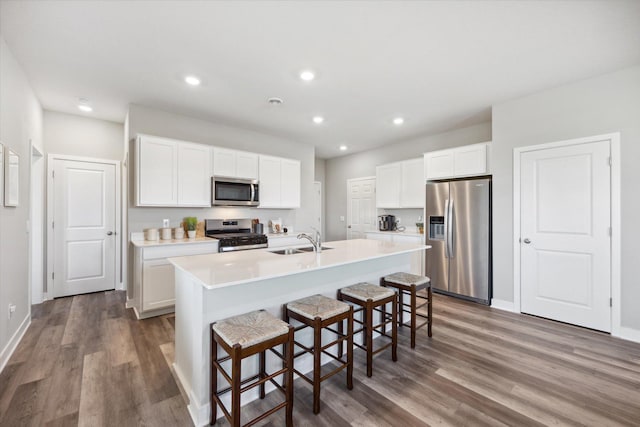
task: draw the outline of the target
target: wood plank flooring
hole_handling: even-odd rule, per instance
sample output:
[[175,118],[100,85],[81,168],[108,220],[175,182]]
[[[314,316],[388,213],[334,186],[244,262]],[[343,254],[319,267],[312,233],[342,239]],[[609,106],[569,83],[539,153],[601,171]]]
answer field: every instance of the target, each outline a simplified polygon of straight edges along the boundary
[[[397,364],[384,352],[374,359],[374,377],[366,378],[364,353],[355,350],[354,390],[347,392],[342,375],[338,375],[323,383],[321,413],[313,416],[311,387],[300,380],[295,381],[294,421],[298,426],[416,426],[439,425],[462,426],[530,426],[551,425],[640,426],[640,345],[613,338],[608,335],[530,316],[513,314],[437,295],[434,304],[434,333],[430,340],[426,335],[426,328],[419,330],[415,351],[410,349],[408,328],[401,328]],[[124,306],[124,293],[111,291],[54,300],[32,307],[32,324],[0,377],[0,426],[192,426],[185,401],[172,375],[174,317],[170,315],[139,321]],[[252,402],[243,409],[244,416],[251,417],[281,397],[272,392],[264,401]],[[261,424],[268,426],[284,426],[284,413],[278,413]]]

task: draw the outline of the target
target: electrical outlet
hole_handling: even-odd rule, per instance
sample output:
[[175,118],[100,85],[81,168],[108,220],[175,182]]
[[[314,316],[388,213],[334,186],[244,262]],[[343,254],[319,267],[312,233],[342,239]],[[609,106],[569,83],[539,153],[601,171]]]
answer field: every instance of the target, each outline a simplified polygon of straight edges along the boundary
[[399,225],[401,222],[401,217],[396,217],[396,221]]
[[14,304],[9,304],[8,309],[8,319],[11,319],[16,309],[16,305]]
[[163,228],[168,228],[170,224],[170,220],[168,219],[163,219]]

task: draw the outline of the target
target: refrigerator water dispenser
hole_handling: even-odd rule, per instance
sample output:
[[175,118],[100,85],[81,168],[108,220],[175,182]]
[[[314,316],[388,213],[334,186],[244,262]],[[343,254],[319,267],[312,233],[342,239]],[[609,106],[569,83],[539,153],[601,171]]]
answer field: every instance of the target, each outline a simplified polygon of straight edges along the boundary
[[429,216],[429,239],[434,240],[440,240],[444,241],[445,237],[444,216]]

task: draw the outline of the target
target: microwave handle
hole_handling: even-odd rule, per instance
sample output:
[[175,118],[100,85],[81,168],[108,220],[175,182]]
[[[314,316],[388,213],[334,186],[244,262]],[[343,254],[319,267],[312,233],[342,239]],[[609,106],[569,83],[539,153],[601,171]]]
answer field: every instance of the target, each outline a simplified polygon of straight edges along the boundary
[[251,185],[251,200],[252,202],[255,201],[255,184],[251,184],[250,187]]

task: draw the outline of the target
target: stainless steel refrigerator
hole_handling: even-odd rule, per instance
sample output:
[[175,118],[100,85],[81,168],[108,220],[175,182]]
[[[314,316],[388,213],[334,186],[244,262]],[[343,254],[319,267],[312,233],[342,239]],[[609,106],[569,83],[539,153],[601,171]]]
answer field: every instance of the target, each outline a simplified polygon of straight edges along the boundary
[[425,208],[426,244],[433,247],[426,252],[425,272],[431,279],[432,289],[436,292],[456,296],[489,305],[492,293],[491,220],[491,178],[486,178],[427,182],[426,187],[426,201]]

